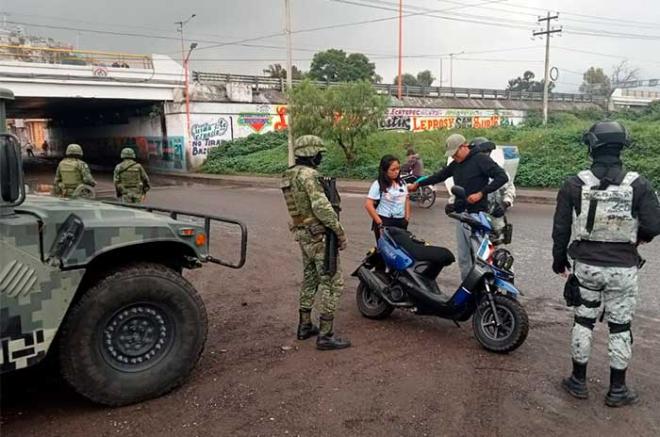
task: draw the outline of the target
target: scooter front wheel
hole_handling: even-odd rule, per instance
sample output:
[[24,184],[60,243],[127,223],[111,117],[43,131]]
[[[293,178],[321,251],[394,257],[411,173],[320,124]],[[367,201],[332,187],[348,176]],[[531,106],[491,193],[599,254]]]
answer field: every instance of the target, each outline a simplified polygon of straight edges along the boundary
[[436,199],[436,193],[430,186],[420,187],[419,191],[417,201],[420,207],[425,208],[430,208],[434,203]]
[[508,353],[518,348],[525,340],[528,334],[529,324],[527,313],[520,303],[512,298],[501,295],[494,295],[493,298],[500,323],[498,327],[490,302],[487,297],[483,298],[473,316],[473,327],[475,336],[481,345],[487,350],[498,353]]
[[372,319],[383,319],[388,317],[392,313],[395,308],[382,299],[379,295],[372,290],[363,282],[361,280],[357,288],[356,299],[358,308],[360,312],[364,317]]

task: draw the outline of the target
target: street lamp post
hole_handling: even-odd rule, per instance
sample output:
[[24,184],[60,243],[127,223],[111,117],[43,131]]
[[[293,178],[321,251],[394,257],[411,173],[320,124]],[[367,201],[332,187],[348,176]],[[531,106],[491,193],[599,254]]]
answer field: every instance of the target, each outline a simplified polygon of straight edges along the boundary
[[187,133],[189,136],[191,127],[190,122],[190,110],[189,87],[189,60],[192,52],[198,45],[196,42],[191,44],[188,52],[184,59],[185,81],[184,88],[185,95],[186,117],[186,123]]
[[453,57],[456,56],[460,55],[464,53],[464,51],[460,51],[462,52],[455,53],[451,53],[449,54],[450,60],[450,88],[453,88]]
[[186,110],[186,140],[190,134],[190,116],[189,105],[188,86],[189,78],[188,61],[192,50],[197,47],[197,43],[192,43],[186,56],[184,37],[184,26],[197,15],[193,14],[185,20],[175,22],[178,26],[178,31],[181,37],[181,45],[182,59],[184,71],[184,87]]

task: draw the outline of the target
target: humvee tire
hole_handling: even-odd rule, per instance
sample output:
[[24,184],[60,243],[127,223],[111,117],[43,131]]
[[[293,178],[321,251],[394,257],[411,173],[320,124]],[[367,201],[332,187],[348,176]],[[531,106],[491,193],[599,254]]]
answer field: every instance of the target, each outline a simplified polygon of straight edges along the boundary
[[110,274],[88,289],[67,315],[60,340],[59,356],[62,375],[75,390],[92,401],[112,406],[125,405],[157,397],[175,388],[184,382],[199,359],[207,337],[207,316],[203,301],[191,284],[178,273],[162,265],[149,263],[139,263],[122,268]]

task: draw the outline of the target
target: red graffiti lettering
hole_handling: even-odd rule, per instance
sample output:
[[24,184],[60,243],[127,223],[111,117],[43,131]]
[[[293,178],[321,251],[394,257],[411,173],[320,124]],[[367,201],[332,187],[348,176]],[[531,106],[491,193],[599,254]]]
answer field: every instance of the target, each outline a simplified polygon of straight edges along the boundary
[[279,119],[274,125],[274,130],[279,131],[285,130],[288,128],[287,119],[287,107],[282,105],[276,108],[276,112]]

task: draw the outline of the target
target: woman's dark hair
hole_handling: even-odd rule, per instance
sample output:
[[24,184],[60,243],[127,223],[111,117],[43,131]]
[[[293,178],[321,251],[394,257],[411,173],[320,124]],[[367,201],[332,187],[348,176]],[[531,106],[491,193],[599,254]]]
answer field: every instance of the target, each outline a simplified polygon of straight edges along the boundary
[[392,182],[387,175],[389,169],[393,162],[397,162],[400,163],[400,160],[396,156],[392,155],[386,155],[381,158],[379,169],[378,180],[380,188],[380,192],[386,192],[392,183]]

